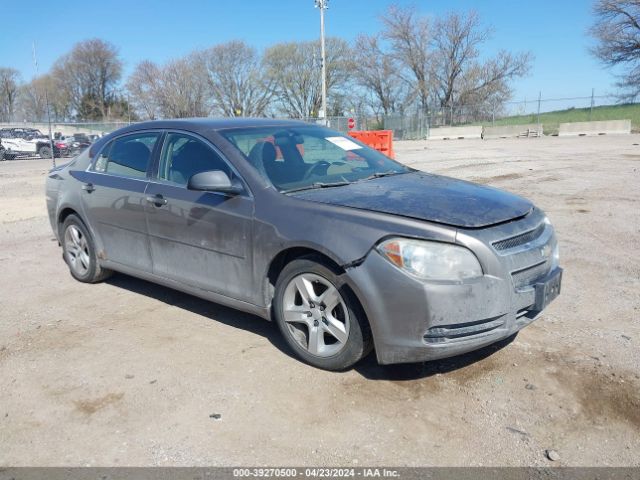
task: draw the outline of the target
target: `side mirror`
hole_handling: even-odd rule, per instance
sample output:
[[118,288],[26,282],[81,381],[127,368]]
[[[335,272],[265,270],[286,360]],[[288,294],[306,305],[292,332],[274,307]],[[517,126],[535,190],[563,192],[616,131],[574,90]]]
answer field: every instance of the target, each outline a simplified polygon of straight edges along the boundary
[[242,185],[237,181],[232,181],[225,172],[218,170],[211,170],[198,173],[190,177],[187,186],[188,190],[206,191],[226,193],[233,195],[237,195],[243,191]]

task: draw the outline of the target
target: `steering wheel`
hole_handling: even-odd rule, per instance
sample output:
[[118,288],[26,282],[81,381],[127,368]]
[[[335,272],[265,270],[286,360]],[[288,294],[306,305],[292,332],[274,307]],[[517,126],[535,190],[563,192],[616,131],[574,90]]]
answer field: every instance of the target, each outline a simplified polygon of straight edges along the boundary
[[[307,180],[311,175],[316,173],[316,169],[318,174],[326,174],[331,164],[330,162],[322,160],[322,161],[317,162],[310,166],[303,176],[302,181]],[[319,169],[324,169],[324,171],[320,172]]]

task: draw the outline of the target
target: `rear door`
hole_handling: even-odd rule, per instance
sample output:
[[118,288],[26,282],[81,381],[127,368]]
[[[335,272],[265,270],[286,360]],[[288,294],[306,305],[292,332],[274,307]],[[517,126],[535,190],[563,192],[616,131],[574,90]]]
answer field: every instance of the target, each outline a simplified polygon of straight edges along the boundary
[[74,172],[74,176],[83,182],[83,201],[85,211],[90,223],[98,237],[102,247],[101,255],[107,260],[129,267],[148,272],[153,271],[146,228],[145,212],[146,202],[145,190],[149,182],[148,178],[153,155],[160,142],[161,132],[146,131],[126,135],[116,138],[103,147],[87,172]]
[[153,262],[153,272],[157,275],[175,280],[185,284],[222,294],[236,299],[249,300],[253,290],[252,259],[252,239],[253,199],[247,187],[244,193],[232,196],[224,193],[193,191],[187,189],[188,179],[196,173],[212,170],[222,170],[230,176],[242,180],[234,169],[208,141],[198,136],[183,132],[167,132],[159,159],[157,173],[147,188],[147,198],[157,200],[146,204],[146,215]]

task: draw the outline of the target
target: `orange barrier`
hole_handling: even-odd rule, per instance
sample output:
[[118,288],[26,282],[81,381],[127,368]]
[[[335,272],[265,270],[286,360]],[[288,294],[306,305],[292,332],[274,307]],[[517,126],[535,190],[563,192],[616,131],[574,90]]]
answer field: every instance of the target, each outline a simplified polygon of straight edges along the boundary
[[360,141],[393,159],[395,158],[395,154],[393,150],[393,130],[378,130],[376,131],[349,131],[348,135]]

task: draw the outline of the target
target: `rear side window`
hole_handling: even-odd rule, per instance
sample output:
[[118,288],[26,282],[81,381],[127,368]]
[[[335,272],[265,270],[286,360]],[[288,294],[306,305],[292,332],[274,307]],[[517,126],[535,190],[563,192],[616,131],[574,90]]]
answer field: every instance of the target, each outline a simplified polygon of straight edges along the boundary
[[151,133],[144,133],[125,136],[114,140],[108,144],[101,150],[96,159],[94,166],[94,171],[132,178],[146,178],[146,174],[153,149],[160,135],[161,134],[153,132]]

